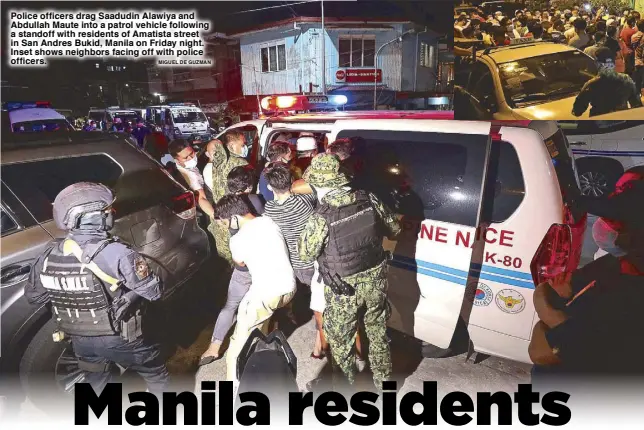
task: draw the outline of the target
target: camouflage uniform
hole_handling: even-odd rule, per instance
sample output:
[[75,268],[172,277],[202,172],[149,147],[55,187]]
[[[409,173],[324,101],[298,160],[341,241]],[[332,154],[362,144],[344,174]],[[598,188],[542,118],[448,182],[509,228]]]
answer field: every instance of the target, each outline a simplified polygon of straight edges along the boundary
[[[392,371],[390,351],[386,331],[386,326],[390,311],[387,295],[387,260],[377,266],[341,279],[356,289],[354,296],[337,295],[326,285],[325,294],[326,307],[323,318],[323,328],[331,349],[334,366],[340,368],[351,384],[355,381],[356,370],[353,349],[357,332],[358,312],[361,308],[365,308],[364,319],[365,331],[369,341],[369,360],[376,387],[381,390],[382,382],[389,379]],[[339,161],[336,156],[321,154],[314,159],[311,167],[305,172],[304,179],[315,187],[336,188],[323,197],[322,201],[334,207],[343,206],[355,202],[355,191],[342,189],[348,182],[348,178],[339,171]],[[329,228],[325,219],[314,213],[310,218],[301,235],[298,245],[299,256],[302,261],[312,261],[319,257],[329,240]],[[371,203],[392,237],[397,235],[401,229],[397,219],[375,195],[369,194]]]
[[[229,193],[227,186],[227,181],[228,175],[232,169],[241,166],[246,166],[248,163],[244,158],[228,153],[222,144],[217,144],[212,157],[213,169],[213,185],[212,196],[215,203],[219,201],[225,194]],[[229,247],[230,235],[229,230],[215,222],[211,222],[208,229],[214,237],[218,255],[226,260],[232,265],[232,255]]]

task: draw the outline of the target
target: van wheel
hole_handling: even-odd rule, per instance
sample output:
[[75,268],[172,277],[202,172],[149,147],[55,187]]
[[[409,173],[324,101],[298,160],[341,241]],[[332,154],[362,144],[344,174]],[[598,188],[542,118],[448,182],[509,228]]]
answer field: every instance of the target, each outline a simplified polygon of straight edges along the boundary
[[578,161],[578,172],[581,189],[581,193],[586,196],[598,198],[605,198],[613,191],[616,183],[623,173],[623,168],[611,159],[601,159],[589,160],[583,163],[583,159]]
[[54,342],[52,336],[56,326],[51,320],[41,328],[32,340],[24,354],[20,364],[20,378],[21,384],[29,400],[40,410],[50,413],[60,414],[63,406],[73,401],[74,383],[84,381],[83,373],[78,367],[78,361],[75,356],[70,341]]

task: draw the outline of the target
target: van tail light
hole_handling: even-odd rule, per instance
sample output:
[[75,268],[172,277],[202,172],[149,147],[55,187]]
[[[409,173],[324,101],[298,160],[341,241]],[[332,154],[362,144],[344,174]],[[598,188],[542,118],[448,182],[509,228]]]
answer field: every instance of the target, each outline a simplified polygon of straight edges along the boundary
[[172,211],[178,216],[183,219],[190,219],[195,218],[196,214],[196,205],[195,207],[196,200],[195,196],[193,192],[186,192],[172,198],[172,202],[171,207]]
[[532,260],[530,267],[533,280],[535,286],[552,279],[559,275],[566,273],[572,273],[578,266],[580,261],[583,241],[587,220],[587,214],[583,215],[580,220],[575,223],[567,207],[563,217],[566,224],[553,224],[545,235]]

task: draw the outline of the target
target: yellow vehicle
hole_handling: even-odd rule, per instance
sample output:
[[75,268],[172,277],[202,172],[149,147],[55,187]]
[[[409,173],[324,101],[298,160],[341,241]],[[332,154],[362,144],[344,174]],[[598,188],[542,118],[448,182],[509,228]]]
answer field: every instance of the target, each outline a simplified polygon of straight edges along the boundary
[[468,119],[527,120],[571,120],[588,118],[590,109],[579,117],[574,116],[572,112],[574,101],[586,82],[597,75],[598,67],[593,59],[581,51],[563,44],[525,39],[514,39],[510,45],[489,48],[475,51],[470,57],[462,58],[460,66],[457,70],[456,85],[464,89],[471,103],[487,114],[488,118],[461,118]]

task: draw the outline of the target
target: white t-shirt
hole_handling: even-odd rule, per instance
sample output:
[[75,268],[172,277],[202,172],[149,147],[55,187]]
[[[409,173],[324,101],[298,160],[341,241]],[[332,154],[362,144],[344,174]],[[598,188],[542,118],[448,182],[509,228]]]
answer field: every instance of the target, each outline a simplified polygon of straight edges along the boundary
[[256,217],[245,224],[230,240],[230,248],[233,259],[246,265],[252,277],[252,282],[248,294],[252,294],[257,297],[268,298],[281,296],[295,291],[296,287],[294,272],[291,265],[287,246],[280,229],[274,221],[267,217]]
[[179,171],[187,182],[189,187],[192,191],[196,191],[204,189],[204,178],[196,167],[190,169],[180,166],[177,162],[177,167]]
[[213,189],[213,164],[209,162],[204,168],[203,173],[203,179],[205,184],[209,189],[211,193]]

